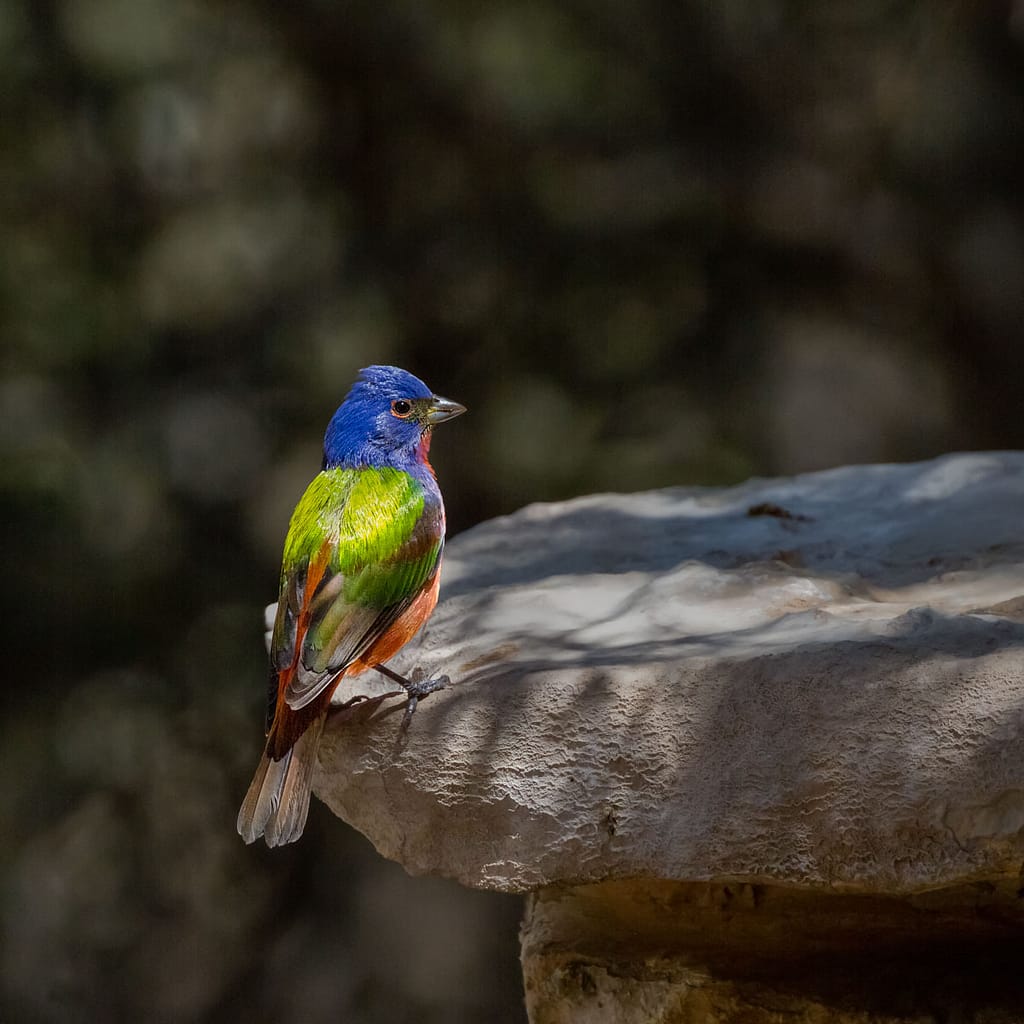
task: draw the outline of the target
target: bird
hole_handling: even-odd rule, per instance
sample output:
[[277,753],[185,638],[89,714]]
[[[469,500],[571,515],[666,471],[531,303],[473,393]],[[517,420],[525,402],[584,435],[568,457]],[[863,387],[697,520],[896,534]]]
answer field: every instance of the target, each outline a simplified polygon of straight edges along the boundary
[[435,394],[415,375],[394,366],[375,365],[363,369],[331,419],[325,433],[322,466],[294,508],[284,545],[277,610],[271,637],[265,749],[236,819],[238,832],[248,845],[262,836],[270,848],[290,843],[301,837],[308,814],[313,767],[333,694],[340,680],[374,669],[405,689],[407,703],[401,731],[407,729],[419,700],[449,683],[447,677],[410,682],[385,664],[420,630],[436,606],[445,533],[445,509],[429,456],[433,427],[466,412],[465,406]]

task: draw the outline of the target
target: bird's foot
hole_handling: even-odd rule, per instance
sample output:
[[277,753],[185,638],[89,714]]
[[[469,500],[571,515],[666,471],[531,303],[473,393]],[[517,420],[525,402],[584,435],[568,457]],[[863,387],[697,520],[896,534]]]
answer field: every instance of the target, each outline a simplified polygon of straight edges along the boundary
[[400,728],[400,733],[403,734],[407,731],[420,700],[432,693],[445,688],[450,682],[450,678],[445,674],[432,679],[409,680],[383,665],[376,665],[376,670],[404,688],[407,695],[407,704]]
[[400,729],[402,733],[407,731],[420,700],[424,698],[430,694],[445,688],[451,681],[446,674],[432,679],[411,681],[404,685],[408,696],[407,705]]
[[349,709],[366,700],[370,699],[367,695],[357,694],[346,701],[338,704],[334,704],[329,707],[328,711],[341,711]]

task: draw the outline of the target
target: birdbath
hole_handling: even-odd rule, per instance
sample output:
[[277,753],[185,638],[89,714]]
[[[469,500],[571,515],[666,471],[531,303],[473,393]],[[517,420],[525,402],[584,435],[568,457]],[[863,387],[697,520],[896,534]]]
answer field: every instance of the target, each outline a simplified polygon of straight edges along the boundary
[[1024,453],[979,453],[907,465],[859,466],[720,489],[681,488],[534,505],[456,536],[447,549],[441,603],[422,638],[393,662],[401,672],[449,673],[453,685],[424,701],[403,738],[401,702],[366,703],[328,723],[314,786],[320,798],[412,874],[438,874],[481,889],[528,894],[521,949],[528,1010],[532,1022],[857,1021],[1022,1020],[1024,1012]]

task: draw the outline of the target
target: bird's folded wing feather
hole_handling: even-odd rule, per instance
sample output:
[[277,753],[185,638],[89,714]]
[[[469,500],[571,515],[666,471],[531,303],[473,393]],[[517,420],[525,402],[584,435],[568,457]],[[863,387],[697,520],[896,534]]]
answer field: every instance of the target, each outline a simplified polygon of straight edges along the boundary
[[439,503],[409,474],[389,468],[329,469],[316,476],[294,512],[286,541],[279,603],[271,647],[270,721],[280,699],[294,712],[314,702],[341,671],[367,651],[404,612],[436,572],[443,543],[443,514]]

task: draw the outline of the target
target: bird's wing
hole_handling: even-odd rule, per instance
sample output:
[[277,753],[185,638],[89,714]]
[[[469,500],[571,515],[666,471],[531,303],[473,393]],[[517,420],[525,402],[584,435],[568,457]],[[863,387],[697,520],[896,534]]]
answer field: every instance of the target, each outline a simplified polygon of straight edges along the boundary
[[413,601],[436,572],[443,543],[443,513],[440,502],[407,473],[389,468],[326,469],[313,480],[294,512],[285,546],[279,606],[271,647],[271,686],[268,728],[280,703],[295,712],[313,703],[347,666],[364,654]]

